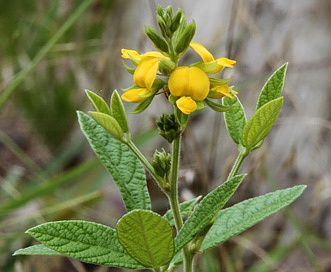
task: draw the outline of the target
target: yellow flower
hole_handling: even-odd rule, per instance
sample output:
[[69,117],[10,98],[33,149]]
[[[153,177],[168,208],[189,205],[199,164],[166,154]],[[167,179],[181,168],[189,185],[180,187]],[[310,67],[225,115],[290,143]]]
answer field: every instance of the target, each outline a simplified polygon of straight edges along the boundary
[[123,49],[121,50],[122,56],[122,58],[126,59],[130,59],[133,63],[133,64],[137,66],[141,61],[147,58],[152,57],[159,59],[160,58],[168,58],[159,52],[155,51],[151,51],[141,55],[135,50]]
[[158,64],[159,62],[157,58],[153,57],[148,57],[141,61],[139,65],[137,67],[135,71],[133,76],[133,80],[135,84],[141,87],[145,87],[149,90],[151,90],[153,84],[157,74],[158,68]]
[[233,64],[237,63],[236,62],[236,61],[226,58],[219,58],[215,60],[212,54],[201,44],[197,42],[190,42],[190,47],[199,54],[202,59],[204,63],[204,71],[208,73],[217,73],[223,69],[225,67],[233,68]]
[[150,94],[149,93],[149,90],[145,88],[138,88],[136,89],[132,89],[123,93],[121,97],[122,97],[123,100],[128,102],[139,103],[146,99],[146,95]]
[[177,107],[185,114],[189,114],[197,109],[197,103],[194,101],[203,101],[208,95],[210,87],[209,79],[205,72],[200,69],[196,67],[181,66],[175,69],[171,74],[169,78],[168,85],[169,90],[172,96],[177,97],[181,97],[176,102]]
[[228,85],[221,85],[219,86],[213,86],[210,91],[208,95],[208,97],[215,99],[219,99],[223,97],[224,96],[226,96],[232,99],[233,99],[233,97],[230,92],[231,91],[235,94],[239,93],[237,92],[236,91],[231,89]]
[[197,109],[197,105],[195,101],[190,97],[182,96],[184,97],[179,98],[176,102],[177,107],[185,114],[189,115],[189,114]]

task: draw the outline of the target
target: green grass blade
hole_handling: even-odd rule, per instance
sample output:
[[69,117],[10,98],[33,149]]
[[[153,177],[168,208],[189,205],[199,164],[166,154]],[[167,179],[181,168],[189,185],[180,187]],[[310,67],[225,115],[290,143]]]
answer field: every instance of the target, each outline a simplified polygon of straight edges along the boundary
[[43,48],[39,52],[33,59],[27,67],[20,72],[7,88],[0,96],[0,111],[4,104],[9,98],[16,89],[29,74],[36,66],[45,56],[59,40],[63,35],[74,23],[82,14],[94,0],[84,0],[81,4],[71,15],[63,25],[59,29]]

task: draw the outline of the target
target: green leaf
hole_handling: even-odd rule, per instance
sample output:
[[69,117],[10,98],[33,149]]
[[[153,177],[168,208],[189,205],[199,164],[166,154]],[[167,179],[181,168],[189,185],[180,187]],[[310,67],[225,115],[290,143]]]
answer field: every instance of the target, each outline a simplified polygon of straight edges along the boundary
[[112,115],[116,120],[120,126],[123,132],[126,133],[129,131],[128,123],[124,107],[120,97],[117,91],[115,89],[111,97],[111,113]]
[[278,116],[283,104],[283,96],[274,100],[270,101],[257,110],[244,126],[242,134],[242,142],[243,146],[250,150],[251,150],[260,142],[265,138],[271,129],[274,123]]
[[123,139],[123,132],[120,126],[114,117],[111,116],[100,112],[89,112],[89,115],[100,125],[106,130],[115,138],[122,141]]
[[217,213],[225,204],[230,198],[236,190],[245,176],[246,175],[239,175],[230,179],[212,191],[207,195],[203,199],[195,208],[192,214],[188,218],[183,227],[179,232],[175,239],[175,247],[177,252],[190,241],[198,232],[202,231],[204,227],[208,225]]
[[226,106],[230,107],[230,109],[224,113],[224,116],[227,130],[229,133],[231,137],[236,144],[240,144],[241,142],[243,129],[246,123],[246,118],[245,114],[244,109],[239,99],[236,95],[232,93],[233,99],[230,98],[225,96],[223,99],[223,103],[225,107]]
[[214,102],[208,99],[205,99],[204,102],[211,108],[215,111],[220,112],[225,112],[231,109],[230,108],[230,107],[217,103]]
[[60,253],[54,250],[49,248],[42,244],[38,244],[40,245],[34,245],[26,248],[20,249],[14,252],[13,256],[22,255],[39,255],[56,256],[65,256],[65,254]]
[[[46,253],[46,255],[60,254],[77,259],[84,262],[97,264],[100,265],[112,266],[135,269],[142,268],[142,266],[129,256],[117,239],[117,235],[115,230],[107,226],[91,222],[83,221],[73,220],[71,221],[66,221],[50,222],[36,226],[28,230],[27,233],[45,245],[49,250],[42,246],[36,247],[38,248],[23,249],[23,253],[37,253],[36,251],[40,250],[43,255]],[[49,251],[54,250],[55,252]]]
[[249,228],[269,216],[292,203],[297,198],[300,196],[306,187],[305,185],[299,185],[291,188],[280,190],[261,196],[249,199],[239,203],[229,208],[220,211],[213,225],[206,236],[202,244],[201,249],[202,251],[218,245]]
[[86,89],[85,91],[95,110],[102,113],[109,115],[110,115],[110,110],[107,104],[104,100],[104,99],[99,96],[91,91]]
[[267,81],[262,89],[262,90],[258,99],[256,109],[258,109],[270,101],[278,98],[281,96],[284,84],[287,69],[288,63],[283,64],[278,70],[275,71]]
[[119,221],[116,228],[118,234],[118,238],[120,242],[129,254],[137,261],[148,268],[157,268],[169,264],[174,254],[174,249],[173,230],[169,223],[159,215],[151,211],[139,210],[134,210],[122,217]]
[[125,144],[112,137],[104,128],[99,125],[89,116],[81,112],[77,112],[81,129],[88,140],[92,148],[105,167],[112,176],[116,184],[120,191],[127,210],[129,211],[135,209],[145,209],[150,210],[151,206],[150,199],[147,187],[144,168],[138,159]]
[[[190,200],[186,201],[182,203],[179,204],[180,208],[181,216],[184,217],[190,212],[199,200],[200,200],[201,196],[200,196]],[[175,223],[172,210],[170,208],[163,216],[163,217],[169,224],[173,226]]]

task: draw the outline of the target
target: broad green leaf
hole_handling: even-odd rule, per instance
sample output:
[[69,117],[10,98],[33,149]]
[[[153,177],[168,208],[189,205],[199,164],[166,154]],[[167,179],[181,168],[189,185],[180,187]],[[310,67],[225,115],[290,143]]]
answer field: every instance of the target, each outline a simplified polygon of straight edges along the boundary
[[280,190],[261,196],[249,199],[239,203],[229,208],[220,211],[214,223],[203,241],[201,248],[202,251],[218,245],[247,229],[283,208],[287,206],[300,196],[306,187],[305,185],[299,185],[291,188]]
[[127,210],[129,211],[135,209],[145,209],[150,210],[151,206],[150,199],[147,187],[144,168],[138,159],[126,145],[114,138],[102,127],[98,124],[89,116],[81,112],[77,112],[82,131],[88,140],[92,148],[105,167],[112,176],[116,184],[120,191]]
[[34,245],[26,248],[20,249],[14,252],[13,256],[20,255],[39,255],[58,256],[65,256],[65,254],[61,253],[49,248],[42,244],[37,244],[39,245]]
[[244,126],[242,134],[242,145],[250,150],[253,148],[267,136],[273,125],[278,116],[283,104],[283,96],[274,100],[270,101],[257,110]]
[[[84,262],[102,265],[136,269],[143,267],[133,259],[129,255],[118,241],[116,231],[110,227],[92,222],[73,220],[71,221],[66,221],[50,222],[36,226],[26,232],[50,249],[55,251],[63,255],[77,259]],[[45,250],[45,248],[41,247],[36,250]],[[46,254],[53,253],[46,250]]]
[[[184,217],[189,213],[200,199],[202,197],[200,196],[190,200],[186,201],[182,203],[179,204],[180,208],[181,216]],[[163,216],[163,217],[169,224],[173,226],[175,223],[172,210],[170,208]]]
[[137,261],[148,268],[157,268],[169,264],[174,254],[174,247],[173,230],[169,223],[159,215],[151,211],[141,210],[134,210],[123,216],[119,221],[116,228],[119,241],[130,255]]
[[224,113],[224,116],[227,130],[229,133],[231,137],[236,144],[240,144],[241,143],[242,133],[244,127],[247,121],[246,120],[244,109],[239,99],[236,95],[232,93],[233,99],[230,98],[225,96],[223,99],[223,103],[225,107],[226,106],[230,107],[230,109]]
[[107,104],[104,100],[104,99],[99,96],[91,91],[86,89],[85,91],[87,95],[95,110],[102,113],[109,115],[110,115],[110,110]]
[[182,229],[180,230],[175,239],[175,247],[177,252],[190,241],[198,232],[202,231],[204,227],[208,225],[217,213],[225,204],[230,198],[236,190],[245,176],[246,175],[239,175],[230,179],[212,191],[207,195],[203,199],[195,208],[192,214],[189,216]]
[[281,96],[284,84],[288,63],[285,63],[285,64],[275,71],[267,81],[262,89],[262,90],[258,99],[256,109],[258,109],[270,101],[278,98]]
[[230,108],[230,107],[217,103],[214,102],[208,99],[205,99],[204,102],[211,108],[215,111],[220,112],[225,112],[231,109]]
[[124,133],[127,133],[129,130],[127,119],[124,107],[120,97],[117,91],[115,89],[111,97],[111,113],[112,115],[116,120]]
[[122,140],[123,138],[123,132],[120,126],[114,117],[111,116],[100,112],[89,112],[89,115],[100,125],[105,129],[115,138],[119,140]]

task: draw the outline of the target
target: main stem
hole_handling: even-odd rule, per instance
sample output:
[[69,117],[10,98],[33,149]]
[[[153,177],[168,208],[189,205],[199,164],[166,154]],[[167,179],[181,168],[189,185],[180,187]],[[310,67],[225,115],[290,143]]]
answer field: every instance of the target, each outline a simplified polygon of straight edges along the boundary
[[[183,226],[183,220],[181,216],[179,205],[178,194],[178,176],[180,160],[181,134],[175,138],[172,144],[172,159],[171,163],[170,182],[170,191],[168,195],[169,200],[171,209],[175,220],[175,225],[178,233]],[[187,246],[183,246],[184,272],[191,272],[193,268],[192,265],[193,261],[193,257],[191,256]]]

